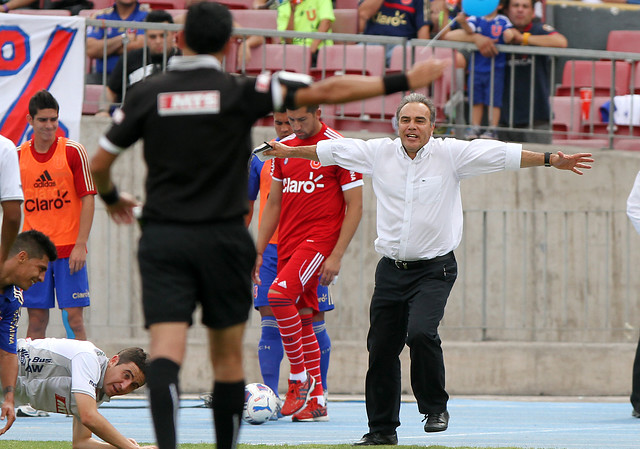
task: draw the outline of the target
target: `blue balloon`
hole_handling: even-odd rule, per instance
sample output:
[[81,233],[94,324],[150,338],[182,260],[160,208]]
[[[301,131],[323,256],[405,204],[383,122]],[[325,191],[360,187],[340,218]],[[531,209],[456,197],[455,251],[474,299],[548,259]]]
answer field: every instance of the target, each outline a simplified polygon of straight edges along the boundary
[[498,6],[499,0],[462,0],[462,8],[465,13],[469,16],[485,16],[495,11]]

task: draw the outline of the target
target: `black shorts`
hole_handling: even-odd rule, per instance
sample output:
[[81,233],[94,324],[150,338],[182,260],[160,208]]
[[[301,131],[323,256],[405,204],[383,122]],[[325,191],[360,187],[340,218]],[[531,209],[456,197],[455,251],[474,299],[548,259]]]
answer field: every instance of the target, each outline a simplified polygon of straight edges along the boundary
[[138,257],[142,282],[142,292],[145,326],[166,322],[185,322],[192,325],[192,315],[198,303],[202,305],[202,322],[209,328],[223,328],[247,321],[252,304],[252,291],[251,274],[256,258],[255,246],[245,226],[239,221],[235,223],[197,224],[193,225],[146,223],[139,243]]

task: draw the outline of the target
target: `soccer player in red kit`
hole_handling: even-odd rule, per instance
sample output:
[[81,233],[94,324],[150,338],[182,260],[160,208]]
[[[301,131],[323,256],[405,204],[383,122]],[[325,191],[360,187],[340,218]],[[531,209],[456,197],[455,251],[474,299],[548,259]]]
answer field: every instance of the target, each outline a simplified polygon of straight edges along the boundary
[[[319,163],[300,159],[274,159],[272,166],[272,186],[263,214],[258,236],[256,268],[253,281],[260,283],[258,271],[262,263],[262,255],[272,234],[279,224],[278,264],[277,275],[268,292],[269,303],[276,318],[290,366],[289,386],[281,412],[284,416],[293,415],[292,421],[328,421],[328,416],[320,373],[320,352],[312,324],[313,315],[318,312],[317,284],[329,285],[339,273],[342,257],[358,226],[362,212],[362,175],[336,166],[323,168]],[[343,137],[320,120],[320,110],[316,105],[287,111],[288,118],[295,134],[281,140],[289,146],[313,145],[322,140]]]

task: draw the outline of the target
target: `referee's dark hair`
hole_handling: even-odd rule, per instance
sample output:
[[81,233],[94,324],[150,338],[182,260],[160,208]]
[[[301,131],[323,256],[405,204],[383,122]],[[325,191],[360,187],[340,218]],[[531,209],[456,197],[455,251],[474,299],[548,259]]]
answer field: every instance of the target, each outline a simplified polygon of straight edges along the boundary
[[31,98],[28,107],[29,115],[34,118],[38,111],[45,109],[53,109],[57,112],[59,112],[59,105],[57,101],[49,91],[43,89],[37,92]]
[[22,251],[26,252],[30,258],[35,258],[40,259],[46,255],[50,262],[57,260],[57,251],[55,246],[48,236],[37,230],[29,230],[20,233],[16,238],[9,253],[9,256],[13,256]]
[[184,34],[186,43],[189,48],[198,54],[207,54],[216,53],[222,50],[231,36],[233,25],[232,17],[227,7],[218,3],[212,2],[202,2],[190,6],[188,10],[184,28]]

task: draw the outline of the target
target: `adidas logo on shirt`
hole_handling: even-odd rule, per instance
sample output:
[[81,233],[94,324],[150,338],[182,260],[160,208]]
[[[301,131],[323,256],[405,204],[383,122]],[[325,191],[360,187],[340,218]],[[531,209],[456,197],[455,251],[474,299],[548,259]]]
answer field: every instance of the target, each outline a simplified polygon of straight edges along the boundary
[[287,288],[286,280],[282,280],[284,281],[279,282],[277,285],[284,288]]
[[50,175],[47,170],[45,170],[36,181],[33,186],[33,187],[37,188],[48,187],[52,187],[56,186],[56,182],[54,181]]

